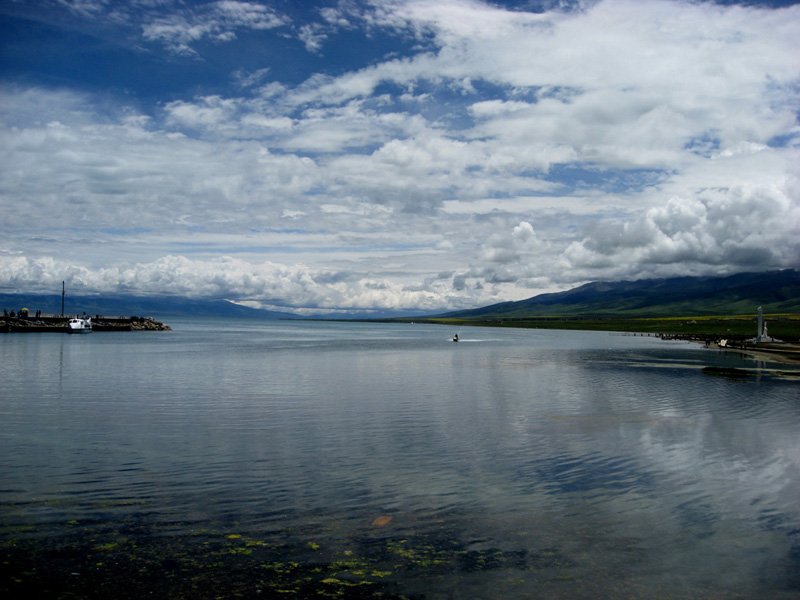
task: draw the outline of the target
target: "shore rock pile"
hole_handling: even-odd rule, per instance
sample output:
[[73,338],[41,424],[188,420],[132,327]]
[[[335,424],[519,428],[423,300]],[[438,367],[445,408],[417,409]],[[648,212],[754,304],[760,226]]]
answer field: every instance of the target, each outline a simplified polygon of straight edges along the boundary
[[27,328],[59,327],[65,329],[67,326],[66,322],[62,323],[54,323],[33,318],[24,319],[13,317],[0,317],[0,329],[12,327]]
[[131,317],[131,330],[148,330],[161,331],[172,330],[169,326],[156,320],[151,317]]

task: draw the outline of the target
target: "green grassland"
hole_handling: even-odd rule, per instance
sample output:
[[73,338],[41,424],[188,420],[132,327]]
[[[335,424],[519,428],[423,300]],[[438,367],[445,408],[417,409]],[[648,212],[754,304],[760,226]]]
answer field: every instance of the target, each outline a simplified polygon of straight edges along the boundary
[[[636,333],[643,333],[711,338],[745,339],[755,337],[757,327],[755,314],[731,316],[699,316],[656,318],[601,318],[561,317],[529,317],[501,318],[497,317],[473,318],[415,318],[413,322],[423,322],[457,326],[476,326],[606,331]],[[786,341],[795,342],[800,340],[800,315],[796,314],[765,315],[770,336]]]

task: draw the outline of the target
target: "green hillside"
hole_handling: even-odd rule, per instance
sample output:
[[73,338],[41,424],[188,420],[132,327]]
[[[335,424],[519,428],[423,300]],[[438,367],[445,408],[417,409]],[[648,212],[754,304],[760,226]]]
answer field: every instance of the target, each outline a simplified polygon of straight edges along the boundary
[[525,300],[501,303],[480,308],[435,315],[440,318],[477,319],[552,317],[644,318],[694,316],[726,316],[754,314],[760,305],[767,314],[800,314],[800,272],[792,269],[759,273],[747,273],[711,278],[687,277],[611,282],[594,282],[563,292],[536,296]]

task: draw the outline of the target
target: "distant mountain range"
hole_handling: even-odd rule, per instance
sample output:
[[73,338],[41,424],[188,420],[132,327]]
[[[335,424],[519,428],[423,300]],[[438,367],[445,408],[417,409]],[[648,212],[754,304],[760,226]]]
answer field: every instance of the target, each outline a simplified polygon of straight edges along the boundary
[[[655,317],[754,314],[761,305],[766,313],[800,313],[800,271],[791,269],[758,273],[745,273],[721,277],[683,277],[612,282],[594,282],[563,292],[539,295],[525,300],[501,303],[479,308],[433,315],[437,318],[485,319],[561,316],[574,317]],[[203,300],[170,296],[152,297],[113,295],[94,296],[72,295],[67,292],[64,313],[115,316],[149,316],[159,319],[180,316],[273,319],[297,319],[302,317],[291,313],[251,308],[223,300]],[[32,314],[39,310],[48,315],[61,313],[61,294],[0,294],[0,306],[11,311],[26,307]],[[418,312],[364,311],[358,314],[319,314],[314,318],[373,319],[421,317]]]
[[[171,317],[212,317],[266,319],[298,319],[305,318],[293,313],[252,308],[224,300],[215,300],[193,299],[175,296],[150,297],[121,295],[71,295],[67,289],[64,308],[65,314],[79,314],[113,316],[148,316],[158,319],[165,319]],[[17,311],[22,308],[28,308],[32,315],[39,310],[44,314],[61,314],[61,294],[6,294],[0,293],[0,308]],[[379,319],[413,315],[418,313],[411,311],[362,310],[356,313],[330,313],[314,315],[318,319]]]
[[[173,296],[151,297],[113,295],[73,295],[66,293],[64,314],[80,314],[114,316],[151,316],[157,319],[179,316],[275,319],[297,319],[297,315],[282,312],[257,309],[239,305],[225,300],[201,300]],[[61,295],[25,294],[0,294],[0,306],[10,310],[18,310],[23,307],[28,308],[31,314],[38,310],[45,314],[61,314]]]
[[445,313],[436,317],[470,319],[562,316],[583,317],[664,317],[754,314],[761,305],[765,313],[800,313],[800,272],[792,269],[759,273],[744,273],[721,277],[682,277],[612,282],[594,282],[563,292],[539,295],[525,300],[500,303],[476,309]]

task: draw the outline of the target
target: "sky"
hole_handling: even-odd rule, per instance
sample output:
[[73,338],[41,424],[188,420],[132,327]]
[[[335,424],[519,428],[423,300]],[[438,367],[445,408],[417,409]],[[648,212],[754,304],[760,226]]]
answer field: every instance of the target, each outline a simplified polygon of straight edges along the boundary
[[593,281],[733,273],[800,267],[800,3],[791,1],[629,0],[248,0],[0,0],[0,292],[60,292],[63,280],[72,294],[170,295],[216,299],[307,315],[371,310],[434,313],[532,297]]

